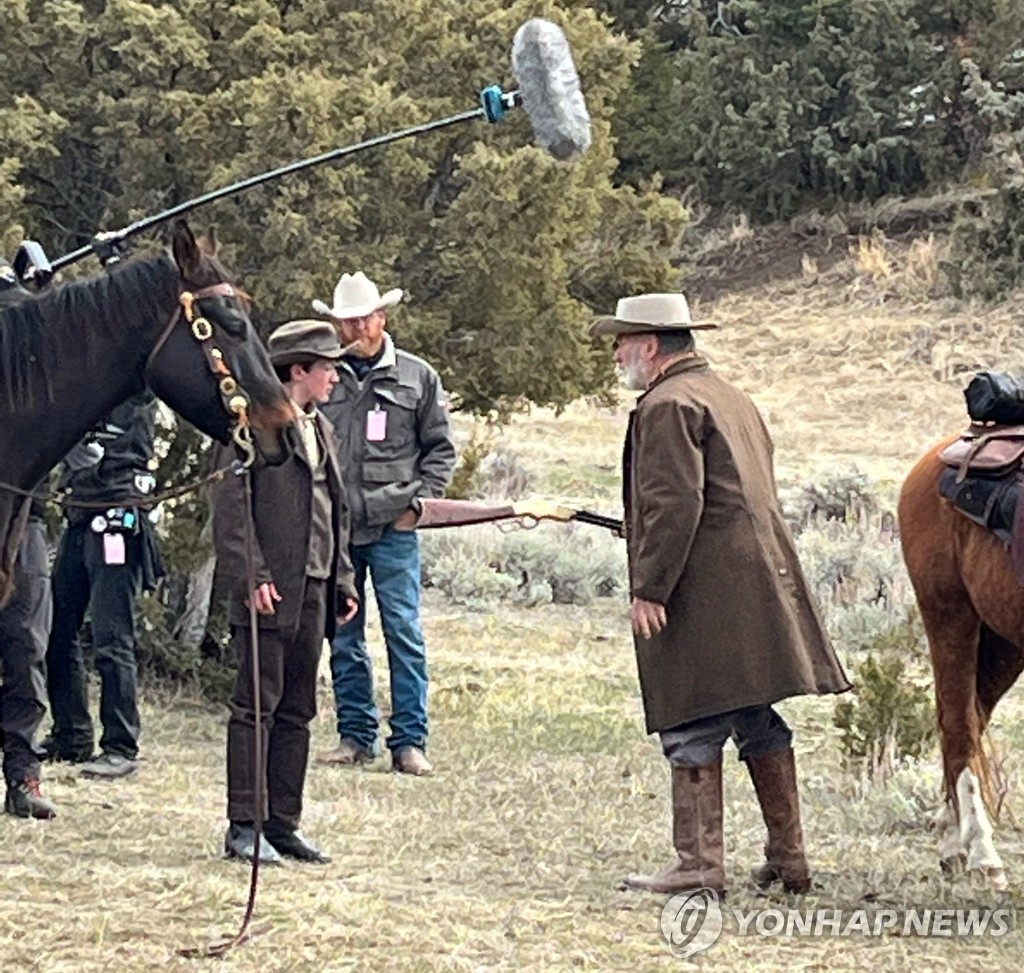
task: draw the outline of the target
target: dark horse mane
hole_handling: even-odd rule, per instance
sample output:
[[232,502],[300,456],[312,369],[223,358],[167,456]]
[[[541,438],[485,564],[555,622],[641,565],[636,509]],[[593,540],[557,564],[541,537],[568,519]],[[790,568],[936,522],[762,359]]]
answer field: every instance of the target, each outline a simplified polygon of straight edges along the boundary
[[52,291],[27,297],[19,302],[0,309],[0,407],[13,411],[53,402],[52,378],[59,369],[87,367],[95,361],[97,329],[112,331],[128,342],[141,322],[163,313],[174,306],[180,284],[179,272],[173,261],[165,254],[133,260],[110,273],[104,273],[82,281],[65,284]]

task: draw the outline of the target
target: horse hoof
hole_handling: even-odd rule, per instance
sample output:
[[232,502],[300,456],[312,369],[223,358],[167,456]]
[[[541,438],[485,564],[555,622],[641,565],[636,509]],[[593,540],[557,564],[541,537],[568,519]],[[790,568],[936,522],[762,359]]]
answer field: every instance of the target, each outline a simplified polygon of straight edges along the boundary
[[941,872],[946,876],[952,876],[963,873],[966,862],[966,854],[959,853],[954,855],[942,858],[939,863]]
[[1007,891],[1009,885],[1005,868],[997,866],[983,866],[968,870],[967,874],[970,885],[974,890],[1001,893]]

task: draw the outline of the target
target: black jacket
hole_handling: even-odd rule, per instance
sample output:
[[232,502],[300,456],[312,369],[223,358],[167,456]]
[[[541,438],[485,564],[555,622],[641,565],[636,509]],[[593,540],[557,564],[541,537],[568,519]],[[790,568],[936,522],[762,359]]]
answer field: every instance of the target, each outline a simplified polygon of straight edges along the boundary
[[66,459],[62,467],[59,488],[70,491],[70,496],[77,500],[117,502],[121,505],[143,502],[152,491],[152,485],[148,488],[144,478],[149,477],[152,484],[151,460],[154,456],[154,438],[157,404],[155,396],[147,389],[114,408],[98,429],[87,435],[76,451],[91,443],[102,447],[102,457],[99,462],[85,468]]

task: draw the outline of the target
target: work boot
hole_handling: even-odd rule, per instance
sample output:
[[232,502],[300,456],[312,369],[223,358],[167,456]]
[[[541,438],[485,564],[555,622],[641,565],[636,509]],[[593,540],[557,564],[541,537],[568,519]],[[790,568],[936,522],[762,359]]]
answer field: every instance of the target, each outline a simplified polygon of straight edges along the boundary
[[316,756],[315,762],[319,764],[347,766],[352,766],[371,762],[377,757],[373,749],[364,747],[347,737],[342,737],[339,746],[329,751],[322,752]]
[[793,748],[787,748],[747,758],[746,764],[756,792],[767,831],[765,850],[766,863],[752,873],[753,880],[762,890],[781,880],[786,892],[804,894],[811,889],[810,873],[804,849]]
[[392,766],[394,771],[415,776],[426,776],[433,773],[433,767],[421,749],[413,746],[407,746],[399,749],[392,755]]
[[712,764],[698,767],[672,767],[673,842],[678,859],[662,872],[652,875],[630,874],[624,881],[625,887],[665,894],[681,892],[706,887],[725,894],[722,775],[722,764],[720,760]]
[[29,778],[21,781],[7,781],[4,809],[6,813],[22,818],[32,818],[42,820],[48,820],[56,817],[56,810],[53,804],[42,796],[40,790],[40,782],[36,779]]

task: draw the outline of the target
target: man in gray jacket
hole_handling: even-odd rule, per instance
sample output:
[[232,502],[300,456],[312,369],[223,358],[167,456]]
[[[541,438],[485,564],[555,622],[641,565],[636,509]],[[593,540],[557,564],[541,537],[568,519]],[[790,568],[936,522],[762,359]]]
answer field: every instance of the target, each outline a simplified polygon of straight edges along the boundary
[[432,772],[425,754],[427,737],[427,669],[419,616],[420,570],[418,538],[414,529],[418,499],[443,496],[456,460],[445,394],[436,371],[423,360],[396,348],[386,329],[386,309],[402,300],[400,288],[382,294],[363,273],[343,274],[335,289],[333,307],[314,300],[313,308],[333,320],[343,345],[354,346],[339,364],[339,381],[323,410],[335,427],[351,519],[351,555],[360,607],[354,619],[339,628],[332,642],[331,662],[340,746],[318,757],[320,763],[354,765],[376,757],[379,712],[374,703],[372,669],[365,639],[365,582],[369,573],[377,600],[389,660],[392,707],[388,743],[394,770],[418,776]]

